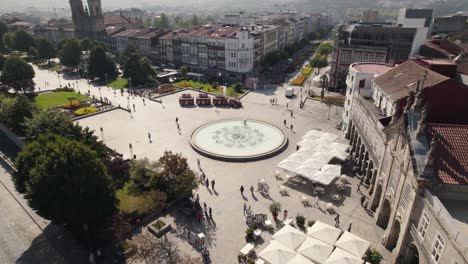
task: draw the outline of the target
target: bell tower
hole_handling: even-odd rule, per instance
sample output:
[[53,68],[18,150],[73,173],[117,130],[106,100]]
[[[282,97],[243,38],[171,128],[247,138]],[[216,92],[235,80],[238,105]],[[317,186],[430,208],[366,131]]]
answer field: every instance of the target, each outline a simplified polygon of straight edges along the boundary
[[104,19],[104,17],[102,11],[101,0],[88,0],[88,5],[91,28],[91,32],[96,33],[97,33],[101,32],[105,30]]
[[85,33],[89,31],[89,25],[88,14],[86,13],[81,0],[69,0],[72,16],[74,27],[76,33],[81,34]]

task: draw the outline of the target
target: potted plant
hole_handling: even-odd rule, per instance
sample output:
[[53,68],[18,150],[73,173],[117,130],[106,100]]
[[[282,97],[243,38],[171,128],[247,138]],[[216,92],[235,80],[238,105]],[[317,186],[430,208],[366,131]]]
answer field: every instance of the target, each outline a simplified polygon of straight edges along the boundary
[[380,264],[383,258],[382,254],[375,249],[373,248],[372,248],[367,251],[365,259],[370,263],[373,264]]
[[304,227],[306,218],[305,220],[305,217],[303,215],[299,215],[299,213],[296,217],[296,222],[297,226],[301,228],[302,230]]
[[276,221],[279,213],[281,212],[281,204],[278,202],[273,202],[270,206],[269,208],[272,214],[274,220]]

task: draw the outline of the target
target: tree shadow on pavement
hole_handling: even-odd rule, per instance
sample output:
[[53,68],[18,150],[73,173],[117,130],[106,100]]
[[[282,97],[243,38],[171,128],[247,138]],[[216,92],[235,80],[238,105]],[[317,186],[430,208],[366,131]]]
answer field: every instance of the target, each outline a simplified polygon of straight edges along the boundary
[[72,264],[77,263],[89,263],[88,255],[85,249],[74,240],[71,233],[60,226],[49,224],[44,230],[44,232],[33,240],[29,248],[17,259],[15,263],[20,264],[43,264],[68,263]]

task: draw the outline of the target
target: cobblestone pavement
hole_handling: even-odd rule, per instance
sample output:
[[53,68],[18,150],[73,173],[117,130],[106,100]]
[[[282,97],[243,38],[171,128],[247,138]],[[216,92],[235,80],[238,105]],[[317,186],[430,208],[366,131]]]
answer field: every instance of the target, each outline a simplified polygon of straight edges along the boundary
[[[104,87],[100,89],[90,86],[83,80],[78,80],[79,90],[83,93],[88,91],[96,97],[105,96],[115,105],[135,107],[136,111],[131,113],[121,110],[116,110],[79,120],[80,125],[89,126],[109,147],[118,151],[128,158],[134,155],[138,158],[147,157],[152,160],[157,159],[166,150],[183,153],[192,168],[197,169],[196,161],[198,157],[201,161],[201,166],[210,181],[216,179],[215,192],[200,185],[198,192],[202,203],[206,202],[213,210],[213,221],[200,224],[180,214],[180,210],[175,209],[166,216],[168,221],[174,223],[179,232],[170,235],[184,247],[188,245],[180,235],[182,227],[197,231],[203,231],[207,237],[212,263],[237,263],[237,254],[245,243],[245,231],[247,227],[243,213],[244,203],[252,207],[253,213],[265,213],[271,218],[268,208],[272,201],[280,201],[283,209],[287,209],[291,218],[301,213],[309,220],[320,220],[334,225],[334,216],[324,212],[324,201],[328,201],[332,190],[321,197],[321,209],[302,206],[300,199],[301,195],[312,195],[310,185],[305,183],[286,183],[290,196],[281,196],[277,188],[285,182],[275,178],[273,174],[276,164],[296,150],[296,143],[304,133],[312,129],[317,129],[339,135],[343,135],[336,127],[341,117],[341,109],[331,111],[330,120],[327,119],[328,108],[317,101],[308,100],[303,110],[299,108],[300,95],[292,99],[284,98],[285,87],[273,87],[263,90],[253,91],[243,98],[244,107],[240,109],[205,107],[195,107],[181,108],[178,103],[179,94],[169,95],[161,98],[162,104],[137,97],[129,97],[126,92],[122,97],[118,90],[114,95],[114,90]],[[227,118],[249,118],[268,122],[282,129],[289,139],[289,145],[283,152],[271,158],[253,162],[225,162],[213,160],[200,155],[191,148],[189,141],[192,130],[206,123]],[[351,184],[345,192],[344,199],[336,208],[341,217],[340,228],[347,229],[352,222],[352,232],[370,241],[388,259],[389,253],[380,244],[383,230],[376,226],[372,217],[360,205],[361,194],[356,192],[357,180],[351,177]],[[252,196],[248,190],[251,185],[255,187],[261,178],[265,178],[270,187],[270,198],[265,198],[256,192]],[[271,238],[271,233],[263,232],[256,244],[257,253],[266,246]],[[283,125],[283,119],[294,126],[293,131]],[[178,133],[175,121],[178,116],[182,133]],[[246,190],[244,199],[240,194],[239,189],[242,184]],[[271,98],[279,100],[277,105],[270,105]],[[148,138],[148,132],[151,133],[152,143]],[[293,117],[290,116],[290,109],[293,109]],[[344,144],[348,141],[340,139]],[[295,88],[298,94],[300,88]]]

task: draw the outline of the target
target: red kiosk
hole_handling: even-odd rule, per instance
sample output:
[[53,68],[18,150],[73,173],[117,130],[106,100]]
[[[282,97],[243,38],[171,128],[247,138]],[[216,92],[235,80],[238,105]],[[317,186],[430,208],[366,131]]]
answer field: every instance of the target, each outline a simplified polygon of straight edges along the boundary
[[209,94],[201,93],[200,93],[196,99],[196,101],[197,105],[201,106],[202,105],[211,105],[211,98],[207,95]]
[[179,99],[179,104],[182,106],[190,106],[194,105],[194,97],[193,99],[192,95],[188,94],[182,94],[181,98],[180,96]]
[[214,97],[213,100],[213,104],[216,106],[223,106],[228,105],[228,100],[225,96],[221,95],[216,95],[215,99]]
[[230,98],[228,99],[229,101],[229,105],[232,107],[240,107],[238,108],[242,107],[242,102],[239,100],[234,98]]

